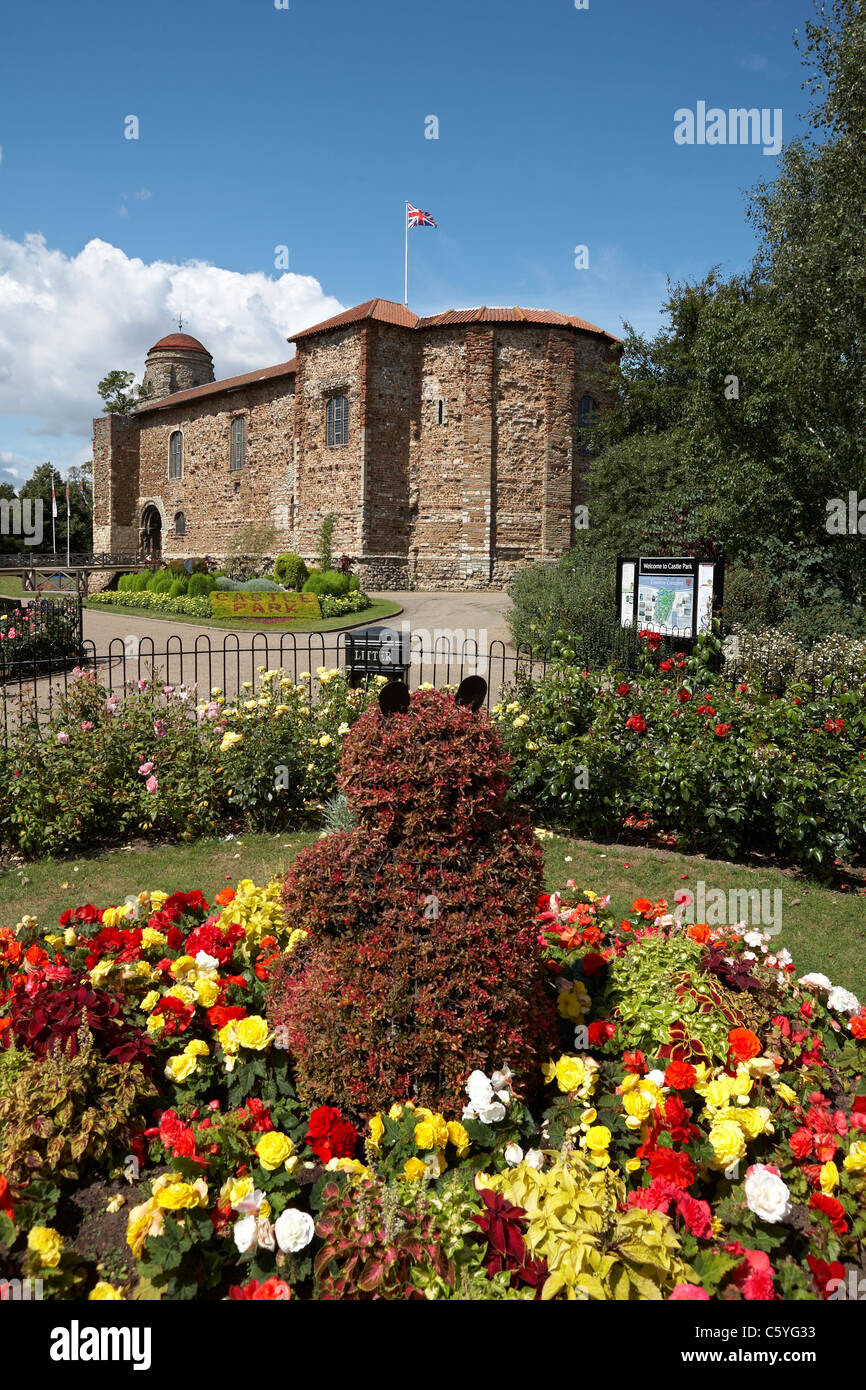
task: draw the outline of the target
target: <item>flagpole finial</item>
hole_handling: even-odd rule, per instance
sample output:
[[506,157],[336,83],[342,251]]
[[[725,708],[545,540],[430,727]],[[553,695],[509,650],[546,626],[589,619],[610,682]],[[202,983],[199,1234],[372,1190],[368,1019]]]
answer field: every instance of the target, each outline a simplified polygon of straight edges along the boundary
[[178,321],[178,331],[182,333],[183,327],[182,316],[183,315],[179,314]]

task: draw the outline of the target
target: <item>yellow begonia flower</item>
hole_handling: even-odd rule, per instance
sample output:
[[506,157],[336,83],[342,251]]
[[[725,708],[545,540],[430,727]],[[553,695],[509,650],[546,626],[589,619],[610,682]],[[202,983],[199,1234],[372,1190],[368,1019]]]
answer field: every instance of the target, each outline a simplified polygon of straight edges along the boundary
[[843,1167],[848,1171],[862,1171],[866,1170],[866,1141],[859,1140],[852,1143],[849,1150],[848,1154],[843,1162]]
[[720,1120],[711,1126],[708,1137],[714,1152],[714,1166],[725,1170],[733,1163],[743,1158],[746,1153],[746,1146],[742,1128],[738,1123],[732,1120]]
[[831,1195],[839,1182],[839,1171],[836,1164],[832,1161],[828,1161],[821,1165],[819,1177],[819,1183],[821,1190],[824,1195]]
[[126,1236],[127,1243],[137,1259],[141,1257],[145,1241],[150,1236],[160,1236],[164,1229],[164,1215],[155,1198],[152,1197],[145,1202],[133,1208],[129,1214]]
[[462,1157],[469,1149],[471,1145],[470,1137],[464,1126],[459,1121],[449,1121],[447,1127],[449,1140],[456,1149],[458,1157]]
[[171,1210],[180,1210],[206,1206],[208,1199],[207,1183],[201,1178],[191,1182],[185,1180],[174,1174],[165,1174],[155,1180],[152,1186],[153,1195],[159,1207]]
[[789,1105],[796,1104],[797,1098],[796,1092],[789,1086],[785,1083],[780,1082],[776,1088],[778,1095]]
[[180,955],[170,964],[170,972],[175,980],[182,980],[191,974],[195,972],[195,962],[194,958],[188,955]]
[[64,1240],[57,1231],[50,1227],[42,1226],[34,1226],[28,1234],[27,1243],[28,1250],[38,1255],[42,1265],[51,1268],[56,1268],[60,1261],[64,1245]]
[[267,1170],[272,1172],[283,1165],[293,1152],[293,1144],[290,1138],[279,1131],[274,1130],[264,1133],[259,1139],[255,1147],[261,1166]]
[[109,1283],[105,1281],[99,1281],[90,1292],[88,1295],[88,1301],[123,1301],[123,1295]]
[[167,939],[164,934],[150,927],[145,927],[142,932],[141,944],[143,949],[160,949],[166,945]]
[[206,1009],[211,1008],[216,1002],[219,996],[219,988],[214,980],[206,976],[199,976],[193,982],[193,987],[199,1004]]
[[185,1053],[168,1058],[163,1072],[168,1079],[181,1083],[195,1072],[198,1064],[196,1056]]
[[197,1057],[210,1056],[210,1049],[208,1045],[204,1040],[198,1039],[192,1039],[185,1045],[184,1052],[187,1055]]
[[273,1034],[269,1032],[267,1023],[261,1016],[251,1015],[238,1021],[236,1027],[237,1039],[240,1045],[250,1050],[262,1051],[270,1044],[273,1038]]
[[384,1123],[380,1114],[378,1112],[369,1120],[370,1142],[373,1147],[378,1147],[384,1134]]
[[165,1019],[163,1015],[158,1013],[151,1013],[146,1026],[148,1034],[155,1034],[161,1031],[165,1026]]
[[427,1168],[425,1163],[421,1160],[417,1158],[410,1158],[405,1163],[403,1172],[403,1176],[411,1180],[419,1180],[427,1177]]

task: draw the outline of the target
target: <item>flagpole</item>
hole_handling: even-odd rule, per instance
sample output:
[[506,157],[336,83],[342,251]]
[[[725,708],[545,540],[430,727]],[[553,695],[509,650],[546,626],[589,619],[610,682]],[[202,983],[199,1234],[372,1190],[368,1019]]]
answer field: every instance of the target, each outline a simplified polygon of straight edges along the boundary
[[408,209],[409,205],[407,200],[404,207],[404,226],[405,246],[404,269],[404,305],[408,307]]
[[70,505],[69,482],[67,478],[66,485],[66,503],[67,525],[67,566],[69,569],[71,565],[70,542]]
[[51,499],[52,521],[52,554],[56,556],[56,534],[55,525],[56,507],[55,486],[54,471],[52,466],[52,495]]

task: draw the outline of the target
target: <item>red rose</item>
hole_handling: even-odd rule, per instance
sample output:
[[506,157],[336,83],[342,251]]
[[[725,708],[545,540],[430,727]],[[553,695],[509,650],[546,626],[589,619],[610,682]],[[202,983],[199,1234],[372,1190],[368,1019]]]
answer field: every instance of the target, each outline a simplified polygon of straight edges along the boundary
[[623,681],[616,688],[616,694],[621,697],[628,695],[631,691],[631,687],[630,683]]
[[677,692],[677,700],[682,703],[687,702],[691,700],[691,692],[684,687]]
[[640,733],[646,732],[647,726],[646,722],[642,715],[638,714],[633,714],[626,721],[626,728],[634,731]]
[[732,726],[729,724],[720,723],[715,726],[715,734],[720,738],[726,738]]

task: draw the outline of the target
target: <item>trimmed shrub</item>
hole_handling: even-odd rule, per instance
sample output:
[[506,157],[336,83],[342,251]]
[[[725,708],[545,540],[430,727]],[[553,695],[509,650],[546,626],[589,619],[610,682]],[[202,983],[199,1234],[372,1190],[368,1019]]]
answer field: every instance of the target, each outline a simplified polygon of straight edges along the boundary
[[132,577],[133,581],[130,587],[133,591],[140,592],[147,590],[151,574],[147,569],[139,572]]
[[216,582],[211,575],[195,570],[190,577],[188,587],[188,593],[190,597],[203,597],[208,595],[213,591]]
[[300,591],[307,578],[309,571],[302,557],[294,553],[285,552],[277,556],[274,564],[273,577],[278,584],[288,589]]
[[169,590],[169,597],[176,598],[186,594],[188,587],[188,579],[185,577],[181,578],[177,576],[171,583]]
[[280,591],[282,586],[270,579],[266,578],[254,578],[241,582],[237,587],[243,591],[250,592],[269,592]]
[[117,584],[117,591],[123,592],[130,591],[133,587],[136,576],[130,573],[124,573],[119,578]]
[[556,1037],[556,1011],[547,994],[533,917],[542,883],[542,854],[529,824],[505,809],[507,758],[487,716],[459,706],[441,692],[415,692],[408,713],[385,719],[377,708],[367,712],[345,739],[339,782],[358,828],[331,834],[300,855],[285,881],[286,920],[311,935],[278,963],[268,991],[268,1016],[272,1027],[285,1026],[301,1095],[360,1113],[422,1094],[427,1104],[459,1114],[468,1072],[510,1064],[531,1091]]
[[350,575],[348,578],[348,593],[360,592],[360,578],[356,575]]

